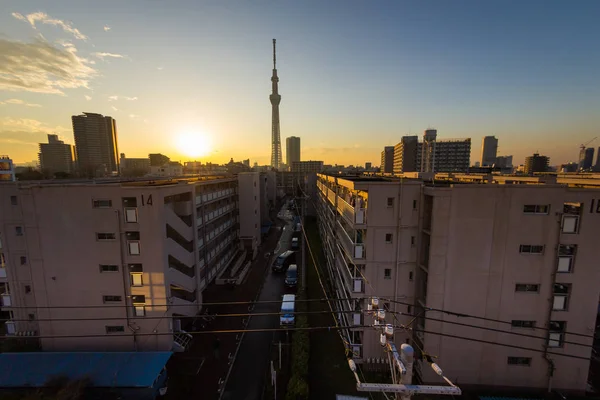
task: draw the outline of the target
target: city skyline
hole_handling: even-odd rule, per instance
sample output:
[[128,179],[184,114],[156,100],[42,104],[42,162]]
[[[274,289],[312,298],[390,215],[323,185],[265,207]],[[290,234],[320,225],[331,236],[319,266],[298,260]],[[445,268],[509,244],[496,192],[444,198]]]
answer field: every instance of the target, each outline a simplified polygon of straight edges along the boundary
[[[56,134],[68,144],[75,144],[69,118],[87,111],[112,116],[119,125],[119,150],[134,158],[161,151],[174,159],[221,163],[249,158],[264,166],[270,163],[271,122],[269,104],[272,40],[274,36],[281,43],[278,68],[286,105],[281,111],[281,129],[285,136],[302,136],[304,159],[322,160],[327,164],[378,164],[382,147],[395,145],[403,135],[420,134],[429,127],[437,127],[440,138],[470,137],[477,144],[484,135],[499,138],[498,154],[512,154],[516,165],[535,152],[549,156],[553,165],[578,159],[579,145],[598,135],[594,131],[600,120],[593,111],[600,108],[599,55],[588,50],[600,32],[593,19],[600,5],[591,1],[580,1],[577,8],[558,2],[485,4],[467,2],[452,6],[438,1],[398,4],[375,8],[355,1],[348,7],[312,2],[269,5],[236,5],[183,3],[177,6],[144,3],[143,18],[129,18],[143,4],[134,1],[119,5],[123,12],[115,13],[114,8],[85,4],[65,6],[37,1],[26,2],[8,1],[1,16],[0,61],[0,147],[18,163],[33,161],[47,134]],[[206,148],[196,157],[185,153],[190,141]],[[476,145],[471,154],[471,165],[481,157]]]

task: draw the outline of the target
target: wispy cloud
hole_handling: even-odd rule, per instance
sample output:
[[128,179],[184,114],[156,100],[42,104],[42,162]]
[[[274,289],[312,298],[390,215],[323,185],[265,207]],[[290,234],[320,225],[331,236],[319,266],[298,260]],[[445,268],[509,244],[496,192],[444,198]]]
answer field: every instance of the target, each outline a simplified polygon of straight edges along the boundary
[[85,99],[88,101],[92,100],[92,97],[88,95],[84,95]]
[[136,119],[140,117],[139,115],[133,114],[129,114],[129,117],[133,119]]
[[15,18],[24,21],[29,22],[32,27],[36,30],[36,23],[40,22],[43,24],[51,25],[60,27],[64,31],[71,34],[76,38],[82,40],[87,40],[88,37],[72,26],[70,22],[57,19],[51,17],[45,13],[41,12],[32,13],[25,16],[19,13],[14,12],[12,15]]
[[9,99],[4,101],[0,101],[0,105],[10,105],[8,104],[17,105],[22,105],[30,107],[41,107],[41,105],[39,104],[29,103],[23,100],[17,99]]
[[163,67],[157,67],[157,70],[162,70],[165,68]]
[[118,111],[118,110],[115,106],[111,106],[111,107],[114,111]]
[[127,56],[119,54],[114,53],[102,52],[93,52],[92,55],[102,60],[105,60],[105,58],[119,58],[123,59],[124,58],[128,58]]
[[61,89],[84,87],[88,87],[89,80],[96,75],[96,70],[91,67],[89,61],[77,55],[77,49],[71,44],[64,44],[60,47],[56,47],[40,36],[29,42],[14,41],[0,37],[0,90],[19,91],[28,91],[42,93],[64,94]]
[[61,126],[50,127],[42,122],[37,120],[25,118],[19,118],[5,117],[0,120],[0,127],[3,128],[17,130],[27,132],[41,132],[45,133],[60,132],[68,132],[68,129]]
[[138,97],[134,97],[122,96],[114,95],[108,97],[109,101],[116,101],[120,99],[123,99],[129,101],[134,101],[138,100]]
[[109,26],[105,26],[103,27],[104,31],[105,31],[107,32],[111,30],[111,27]]

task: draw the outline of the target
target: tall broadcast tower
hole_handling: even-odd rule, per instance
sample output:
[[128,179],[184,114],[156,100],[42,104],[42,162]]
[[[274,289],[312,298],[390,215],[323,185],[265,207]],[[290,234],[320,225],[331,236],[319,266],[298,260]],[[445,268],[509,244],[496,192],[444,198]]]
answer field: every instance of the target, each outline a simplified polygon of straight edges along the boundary
[[272,105],[272,142],[271,165],[273,168],[280,169],[282,162],[282,155],[280,133],[279,105],[281,100],[281,97],[278,92],[278,85],[279,79],[277,75],[276,62],[276,39],[273,39],[273,74],[271,79],[272,83],[272,93],[270,96],[270,101]]

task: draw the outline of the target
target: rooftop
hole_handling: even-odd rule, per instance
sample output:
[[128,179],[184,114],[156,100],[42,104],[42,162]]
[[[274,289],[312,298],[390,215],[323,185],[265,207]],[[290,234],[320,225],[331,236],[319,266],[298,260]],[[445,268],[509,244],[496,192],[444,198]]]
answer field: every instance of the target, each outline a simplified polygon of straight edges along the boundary
[[76,380],[88,377],[95,387],[151,387],[173,353],[167,352],[81,352],[74,353],[63,352],[36,352],[32,353],[0,353],[0,388],[43,387],[49,379],[58,376]]
[[88,179],[63,179],[20,181],[16,182],[21,187],[44,186],[74,186],[97,185],[143,186],[160,186],[184,184],[192,184],[220,180],[230,180],[236,178],[232,175],[186,175],[174,177],[158,177],[126,178],[120,177]]

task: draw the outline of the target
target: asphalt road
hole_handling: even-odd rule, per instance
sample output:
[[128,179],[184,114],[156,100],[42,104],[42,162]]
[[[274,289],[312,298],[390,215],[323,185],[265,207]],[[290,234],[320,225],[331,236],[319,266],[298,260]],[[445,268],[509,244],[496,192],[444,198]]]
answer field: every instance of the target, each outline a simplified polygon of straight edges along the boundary
[[[270,347],[273,336],[273,332],[251,332],[245,334],[223,393],[222,400],[260,400],[262,393],[266,374],[270,364]],[[273,273],[269,266],[265,277],[265,281],[258,300],[263,301],[281,300],[285,290],[284,283],[285,273]],[[277,255],[282,253],[290,248],[293,229],[292,215],[284,207],[278,216],[286,221],[280,240],[270,260],[270,265]],[[267,316],[258,316],[250,317],[247,329],[279,328],[279,318],[277,314]],[[280,309],[280,303],[268,303],[264,304],[256,304],[253,313],[278,313]]]

